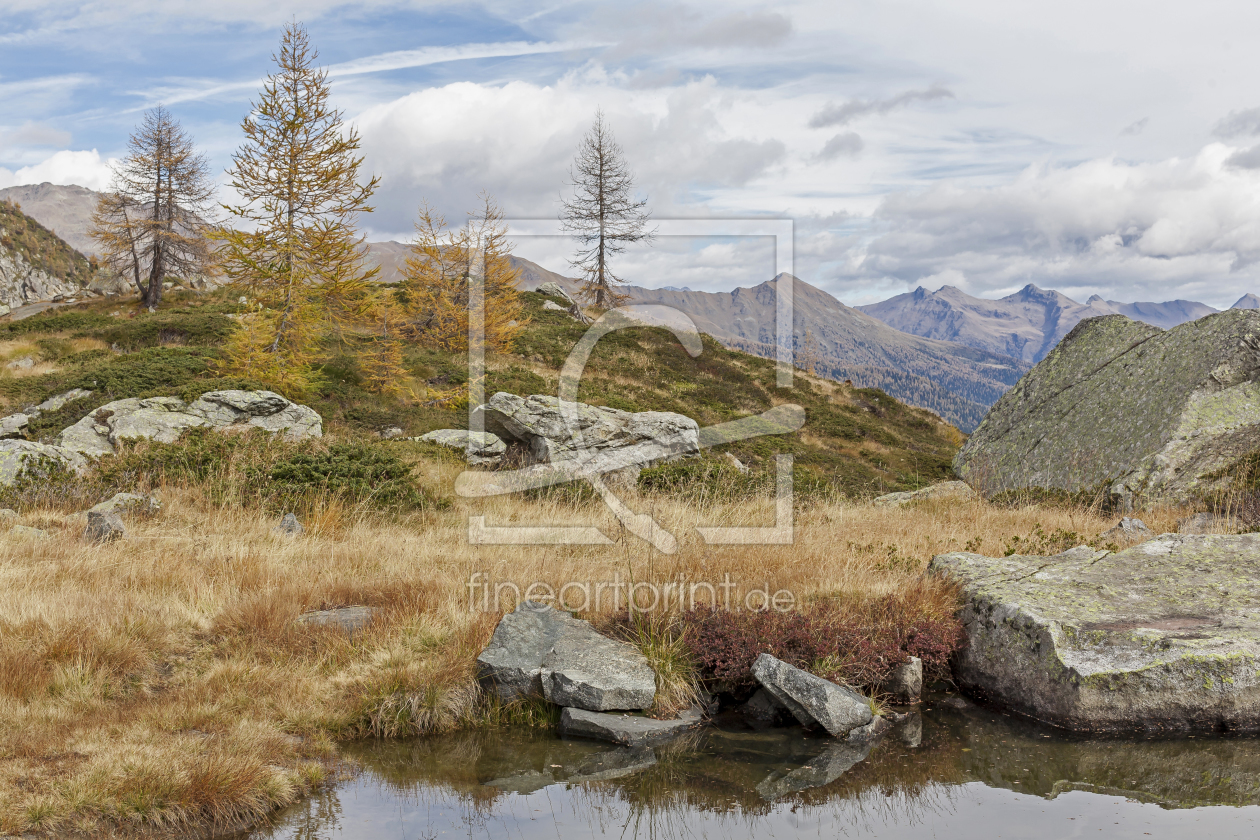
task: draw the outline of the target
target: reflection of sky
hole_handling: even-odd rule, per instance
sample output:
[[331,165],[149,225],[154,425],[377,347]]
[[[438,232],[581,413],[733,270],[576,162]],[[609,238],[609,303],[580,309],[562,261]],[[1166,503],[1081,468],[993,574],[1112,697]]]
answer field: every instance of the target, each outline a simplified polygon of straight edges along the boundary
[[1063,840],[1080,837],[1141,840],[1145,838],[1252,838],[1260,831],[1260,807],[1167,810],[1115,796],[1073,791],[1048,800],[974,782],[955,787],[935,786],[922,795],[923,804],[887,799],[877,791],[819,806],[781,805],[760,816],[676,807],[647,816],[596,786],[587,788],[556,785],[531,794],[507,794],[484,808],[473,808],[463,799],[430,788],[402,793],[367,776],[287,813],[274,830],[256,832],[253,838],[302,838],[306,840],[420,840],[437,837],[548,839],[573,838],[712,838],[718,840],[813,837],[876,837],[888,840],[997,840]]
[[[605,0],[544,6],[501,0],[471,5],[399,0],[217,0],[125,0],[99,4],[64,0],[6,0],[0,39],[0,186],[47,180],[102,188],[142,108],[166,101],[223,172],[284,21],[300,15],[334,75],[334,100],[362,130],[367,168],[384,178],[375,214],[364,222],[373,238],[406,237],[422,200],[458,221],[483,188],[499,198],[509,216],[554,216],[576,143],[598,106],[604,108],[653,209],[661,216],[777,216],[798,220],[799,276],[853,304],[945,282],[990,298],[1026,282],[1124,301],[1187,297],[1226,307],[1260,281],[1259,121],[1246,116],[1260,105],[1253,82],[1260,70],[1260,6],[1223,0],[1163,5],[1156,14],[1141,0],[1015,4],[992,0],[880,3]],[[636,284],[726,288],[769,280],[753,262],[734,270],[696,249],[659,261],[646,252],[624,255],[621,272]],[[563,270],[562,252],[546,267]]]

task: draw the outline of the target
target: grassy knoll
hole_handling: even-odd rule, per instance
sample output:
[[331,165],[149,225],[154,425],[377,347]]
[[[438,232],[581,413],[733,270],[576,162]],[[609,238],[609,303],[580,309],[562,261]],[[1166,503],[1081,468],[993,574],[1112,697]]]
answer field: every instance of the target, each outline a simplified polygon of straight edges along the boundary
[[[459,457],[426,444],[376,441],[372,433],[388,424],[412,434],[459,424],[461,412],[368,395],[332,347],[318,383],[301,398],[326,416],[324,440],[288,443],[259,435],[192,434],[176,444],[138,443],[81,476],[53,473],[0,494],[24,525],[44,529],[48,537],[0,535],[0,833],[137,832],[224,827],[254,820],[342,772],[339,741],[551,720],[540,708],[499,708],[476,689],[472,665],[499,617],[468,584],[475,574],[524,589],[532,583],[731,581],[730,600],[739,605],[753,589],[790,590],[800,608],[781,624],[716,623],[706,611],[676,610],[649,620],[631,620],[614,604],[586,614],[600,625],[639,643],[661,673],[660,713],[687,701],[701,684],[739,692],[742,672],[717,673],[694,640],[745,650],[750,628],[790,648],[801,635],[846,641],[794,648],[801,665],[860,684],[870,684],[900,656],[943,639],[957,605],[954,591],[922,574],[933,553],[967,547],[999,552],[1011,545],[1057,548],[1092,538],[1111,523],[1085,507],[937,501],[902,509],[874,508],[862,496],[941,479],[959,438],[951,427],[882,395],[802,376],[789,398],[804,405],[811,419],[800,434],[739,444],[732,450],[754,468],[745,477],[718,454],[648,470],[626,499],[679,537],[679,552],[667,557],[623,533],[602,502],[570,489],[468,501],[452,494]],[[150,316],[107,301],[0,327],[0,363],[30,354],[39,363],[19,370],[0,366],[0,398],[11,410],[75,386],[94,389],[94,397],[41,419],[32,436],[47,437],[110,399],[159,393],[188,395],[243,382],[218,378],[212,364],[235,305],[210,296],[180,301]],[[707,344],[693,361],[663,335],[646,329],[601,346],[582,398],[619,407],[683,411],[706,425],[788,401],[773,389],[771,364]],[[528,295],[533,322],[516,355],[491,359],[491,389],[553,393],[557,367],[579,330]],[[769,525],[775,517],[768,476],[775,450],[797,453],[796,543],[789,546],[707,546],[695,525]],[[593,524],[618,541],[614,546],[469,546],[468,516],[485,516],[487,523]],[[156,516],[130,519],[126,540],[97,546],[82,539],[85,507],[121,489],[156,492],[164,506]],[[376,606],[375,622],[353,635],[294,622],[305,611],[346,605]],[[414,389],[457,381],[463,370],[452,356],[416,349],[408,360]],[[298,510],[308,530],[296,539],[272,531],[283,510]],[[1171,529],[1175,511],[1145,517],[1154,529]]]

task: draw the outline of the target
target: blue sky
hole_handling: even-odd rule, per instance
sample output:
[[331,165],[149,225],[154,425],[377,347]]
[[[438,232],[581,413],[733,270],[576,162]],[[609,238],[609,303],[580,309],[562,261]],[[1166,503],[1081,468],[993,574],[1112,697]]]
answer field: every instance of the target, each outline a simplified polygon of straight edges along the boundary
[[[49,180],[101,188],[144,108],[164,101],[222,171],[239,140],[238,128],[287,19],[303,20],[333,75],[335,101],[362,133],[368,168],[383,179],[376,212],[362,222],[372,238],[405,238],[423,200],[459,221],[483,188],[496,196],[510,216],[553,217],[575,147],[597,107],[604,108],[658,217],[790,217],[796,221],[796,273],[853,304],[922,286],[953,285],[992,298],[1032,282],[1083,299],[1094,293],[1120,300],[1197,299],[1223,308],[1260,284],[1260,8],[1243,2],[1031,2],[975,0],[944,2],[615,3],[245,2],[126,0],[106,4],[0,0],[0,186]],[[622,274],[638,283],[724,290],[768,279],[774,259],[764,241],[660,239],[653,248],[626,254]],[[530,240],[518,252],[562,270],[569,245],[559,240]]]

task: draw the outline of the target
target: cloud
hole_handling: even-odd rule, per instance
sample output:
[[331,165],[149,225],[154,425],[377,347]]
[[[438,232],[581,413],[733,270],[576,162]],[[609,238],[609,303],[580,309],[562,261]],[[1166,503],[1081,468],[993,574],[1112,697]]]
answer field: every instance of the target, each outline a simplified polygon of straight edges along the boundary
[[791,20],[783,14],[762,12],[737,12],[704,23],[688,40],[696,45],[706,47],[769,47],[776,46],[786,41],[793,31]]
[[0,188],[11,186],[48,182],[61,185],[75,184],[97,190],[103,190],[108,187],[111,175],[110,168],[114,161],[102,159],[96,149],[89,151],[59,151],[38,164],[20,168],[14,171],[0,167]]
[[1215,136],[1227,139],[1250,136],[1260,135],[1260,107],[1232,112],[1220,121],[1213,130]]
[[1149,118],[1145,117],[1132,123],[1120,131],[1120,135],[1135,136],[1141,134],[1145,129],[1149,122]]
[[911,287],[948,272],[972,293],[1005,294],[1029,282],[1066,291],[1104,289],[1124,299],[1195,297],[1219,304],[1239,287],[1260,277],[1260,207],[1254,200],[1260,189],[1260,173],[1228,165],[1236,150],[1214,143],[1193,157],[1134,164],[1107,157],[1065,167],[1032,165],[1010,183],[993,187],[976,187],[954,182],[940,183],[924,191],[889,195],[874,216],[878,233],[864,249],[858,273],[870,277],[894,277]]
[[890,98],[871,100],[854,99],[840,104],[830,103],[811,118],[809,125],[812,129],[848,124],[855,119],[872,114],[883,114],[916,101],[930,101],[956,97],[951,91],[938,84],[923,90],[911,90]]
[[1225,165],[1243,169],[1260,169],[1260,146],[1256,146],[1248,149],[1236,151],[1225,160]]
[[47,125],[28,121],[15,128],[9,129],[0,129],[0,150],[16,147],[37,146],[63,146],[69,144],[71,139],[70,133]]
[[837,134],[829,139],[817,156],[818,161],[829,161],[842,156],[855,157],[863,149],[864,145],[862,138],[854,132],[845,132]]

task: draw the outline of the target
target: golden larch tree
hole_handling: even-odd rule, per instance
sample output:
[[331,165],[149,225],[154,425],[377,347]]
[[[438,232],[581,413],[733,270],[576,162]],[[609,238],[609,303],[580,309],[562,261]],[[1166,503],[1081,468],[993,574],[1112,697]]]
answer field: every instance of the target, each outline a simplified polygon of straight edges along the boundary
[[368,202],[380,179],[359,183],[360,137],[329,104],[328,72],[314,64],[319,54],[311,47],[306,29],[297,22],[285,26],[279,52],[272,56],[279,70],[268,76],[260,96],[241,125],[246,138],[227,173],[241,203],[223,207],[246,228],[221,231],[223,271],[234,285],[252,298],[253,310],[242,319],[242,326],[225,345],[225,368],[283,386],[303,387],[319,340],[330,335],[344,342],[346,330],[374,312],[376,268],[365,268],[366,247],[354,224],[358,214],[373,211]]

